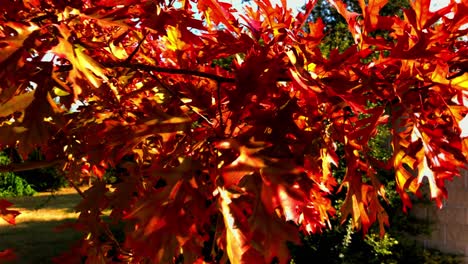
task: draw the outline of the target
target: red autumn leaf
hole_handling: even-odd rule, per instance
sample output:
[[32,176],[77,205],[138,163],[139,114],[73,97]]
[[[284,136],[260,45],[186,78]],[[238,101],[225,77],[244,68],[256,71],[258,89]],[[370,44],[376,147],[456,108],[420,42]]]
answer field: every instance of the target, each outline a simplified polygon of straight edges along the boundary
[[17,259],[17,255],[15,253],[12,249],[7,249],[0,251],[0,262],[9,261],[15,261],[13,260]]
[[387,4],[388,0],[371,0],[366,4],[363,0],[359,0],[359,4],[362,10],[364,18],[366,30],[371,32],[377,29],[390,30],[393,23],[393,17],[382,16],[381,17],[379,13],[382,8]]
[[235,20],[231,12],[230,12],[232,8],[231,4],[214,0],[202,0],[198,2],[197,7],[200,11],[205,13],[205,18],[209,25],[211,22],[211,20],[216,24],[222,23],[225,26],[232,32],[239,33],[239,30],[232,25]]
[[346,4],[339,0],[329,0],[329,1],[333,7],[335,7],[338,12],[343,16],[346,21],[348,25],[348,28],[352,35],[354,39],[356,44],[359,43],[361,37],[361,33],[360,26],[358,22],[357,18],[360,14],[353,12],[349,11]]
[[365,17],[366,20],[369,21],[371,26],[374,27],[378,24],[379,15],[379,11],[387,4],[388,0],[370,0],[366,6],[364,0],[360,0],[359,3],[363,12],[364,10],[363,15],[368,17]]
[[10,224],[14,225],[16,222],[15,218],[20,214],[20,212],[15,210],[10,210],[6,208],[10,207],[13,204],[6,200],[2,199],[0,201],[0,217]]
[[416,15],[417,28],[421,30],[427,27],[427,21],[431,19],[433,15],[433,14],[430,10],[431,1],[429,0],[423,0],[419,1],[411,2],[410,3]]
[[233,264],[248,263],[244,258],[244,256],[249,249],[248,239],[241,229],[236,223],[238,216],[235,211],[239,211],[239,209],[235,210],[232,210],[231,199],[232,194],[224,189],[219,189],[220,195],[220,203],[221,207],[220,209],[222,213],[225,227],[226,227],[226,252],[230,260]]
[[[264,263],[271,263],[276,256],[280,264],[281,263],[287,263],[290,255],[286,242],[292,242],[299,245],[300,241],[297,232],[293,232],[295,228],[292,224],[281,221],[274,215],[267,213],[262,205],[258,205],[249,221],[252,231],[252,235],[256,241],[260,241],[256,249],[264,253]],[[270,220],[265,221],[266,219]]]

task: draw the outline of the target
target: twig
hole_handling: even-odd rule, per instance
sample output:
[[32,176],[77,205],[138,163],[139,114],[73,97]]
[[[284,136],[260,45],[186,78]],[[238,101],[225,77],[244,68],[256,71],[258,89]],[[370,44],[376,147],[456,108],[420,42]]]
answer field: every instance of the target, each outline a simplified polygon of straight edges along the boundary
[[66,177],[69,183],[77,192],[83,199],[86,199],[86,196],[84,194],[74,182],[68,177]]
[[[186,69],[168,68],[150,65],[145,64],[141,63],[132,63],[125,61],[123,62],[102,62],[101,65],[105,67],[115,68],[120,67],[132,69],[136,69],[141,70],[147,72],[154,72],[171,74],[180,75],[188,75],[200,77],[210,79],[215,81],[219,83],[229,83],[234,84],[237,82],[236,78],[230,77],[225,77],[221,76],[211,73],[194,70]],[[290,82],[293,80],[289,77],[285,76],[286,77],[280,77],[276,79],[276,82]]]
[[148,32],[145,34],[144,34],[143,38],[138,42],[137,46],[132,52],[125,60],[123,63],[125,64],[129,64],[134,56],[135,56],[138,51],[145,40],[147,36],[150,33]]
[[55,165],[59,163],[65,161],[62,159],[57,159],[59,160],[47,161],[30,161],[22,163],[13,163],[6,165],[1,165],[0,168],[0,172],[16,172],[25,171],[43,168],[47,168]]
[[224,133],[224,127],[222,111],[221,102],[221,85],[218,81],[217,86],[217,99],[218,103],[217,105],[219,114],[220,124],[221,132]]

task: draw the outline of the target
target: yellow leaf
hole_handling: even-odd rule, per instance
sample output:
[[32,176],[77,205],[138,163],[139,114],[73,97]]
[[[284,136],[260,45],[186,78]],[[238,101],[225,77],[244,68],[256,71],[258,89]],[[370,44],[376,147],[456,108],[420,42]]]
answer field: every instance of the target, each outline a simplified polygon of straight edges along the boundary
[[432,73],[431,78],[433,82],[441,84],[459,88],[464,90],[468,90],[468,73],[465,73],[462,75],[449,80],[449,79],[446,78],[447,73],[446,72],[442,67],[438,66],[437,66],[435,70]]
[[307,71],[311,72],[315,72],[315,69],[317,65],[314,63],[309,63],[307,66]]
[[424,157],[423,162],[419,163],[418,170],[418,183],[421,184],[425,176],[427,179],[429,184],[431,196],[434,199],[440,196],[442,192],[439,188],[436,183],[436,177],[433,172],[429,167],[426,159]]
[[246,244],[246,238],[239,228],[236,227],[235,222],[234,216],[232,215],[231,210],[229,206],[232,202],[230,198],[231,194],[226,190],[222,188],[218,188],[219,194],[220,192],[221,209],[226,229],[226,250],[231,264],[242,264],[242,255],[247,251],[248,247]]
[[166,42],[166,47],[173,51],[182,50],[184,49],[187,44],[183,41],[181,39],[181,35],[180,31],[176,27],[170,25],[166,27],[167,35],[167,36],[163,37]]
[[93,59],[86,54],[84,52],[85,49],[81,46],[77,45],[75,49],[74,50],[76,58],[78,63],[78,67],[93,85],[97,88],[100,86],[101,81],[97,79],[94,75],[96,75],[102,79],[103,80],[108,81],[108,79],[103,68]]
[[[58,27],[61,34],[63,38],[59,38],[59,44],[52,49],[53,53],[62,58],[68,59],[73,66],[73,69],[70,73],[69,77],[72,81],[76,83],[78,78],[84,79],[88,81],[94,88],[99,88],[103,81],[108,83],[108,79],[105,71],[102,66],[84,52],[85,48],[78,45],[74,45],[67,40],[71,34],[66,25],[62,25]],[[79,86],[75,84],[74,88],[76,94],[79,94],[81,91]]]
[[61,97],[62,96],[67,96],[71,93],[68,93],[68,92],[61,89],[57,87],[54,87],[53,90],[54,94]]
[[109,45],[109,48],[105,48],[111,53],[117,58],[121,60],[123,60],[127,58],[128,56],[127,52],[120,42],[117,46],[113,44],[113,42],[112,41]]

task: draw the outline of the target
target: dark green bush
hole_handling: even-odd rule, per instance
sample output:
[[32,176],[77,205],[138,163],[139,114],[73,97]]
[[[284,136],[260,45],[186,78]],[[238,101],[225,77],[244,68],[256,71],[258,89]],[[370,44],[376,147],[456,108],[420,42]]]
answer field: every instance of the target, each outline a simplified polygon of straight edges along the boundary
[[54,168],[40,168],[42,169],[37,169],[29,171],[19,172],[18,175],[31,185],[33,186],[35,190],[42,192],[42,191],[46,191],[57,190],[67,185],[65,178]]
[[[28,196],[34,195],[35,191],[26,181],[17,175],[11,172],[0,172],[0,197]],[[8,165],[10,162],[10,158],[2,152],[0,152],[0,165]]]
[[[67,181],[60,171],[54,167],[49,167],[47,168],[43,168],[25,171],[19,172],[18,175],[29,183],[37,191],[48,191],[57,190],[67,185]],[[28,156],[28,161],[41,161],[45,159],[40,149],[36,149]]]

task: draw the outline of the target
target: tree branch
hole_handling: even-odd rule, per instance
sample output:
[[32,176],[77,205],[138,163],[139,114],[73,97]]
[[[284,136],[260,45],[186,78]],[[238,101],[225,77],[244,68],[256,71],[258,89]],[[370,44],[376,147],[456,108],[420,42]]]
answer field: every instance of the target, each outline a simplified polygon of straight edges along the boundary
[[137,46],[132,52],[125,60],[124,62],[125,64],[129,64],[134,56],[135,56],[138,51],[145,40],[147,36],[150,33],[146,32],[141,40],[139,41]]
[[63,159],[57,159],[59,160],[47,161],[29,161],[22,163],[13,163],[6,165],[1,165],[0,168],[0,172],[16,172],[25,171],[43,168],[47,168],[58,164],[64,161]]
[[220,127],[223,134],[224,132],[224,128],[222,112],[221,99],[221,85],[218,81],[217,86],[217,103],[219,115],[220,121]]
[[[186,69],[168,68],[149,65],[141,63],[131,63],[126,60],[122,62],[102,62],[101,65],[105,67],[114,68],[120,67],[132,69],[136,69],[141,70],[147,72],[152,72],[172,74],[179,75],[188,75],[200,77],[210,79],[215,81],[219,83],[232,83],[232,84],[236,83],[236,78],[220,76],[212,73],[203,72],[195,70]],[[290,82],[293,80],[288,76],[281,76],[276,79],[276,82]]]
[[216,81],[220,83],[234,83],[236,82],[235,78],[225,77],[210,73],[193,70],[185,69],[167,68],[149,65],[144,64],[140,63],[131,63],[127,62],[117,63],[110,63],[104,62],[106,63],[102,63],[103,66],[112,68],[119,67],[142,70],[148,72],[153,72],[173,74],[184,75],[188,75],[206,78]]

